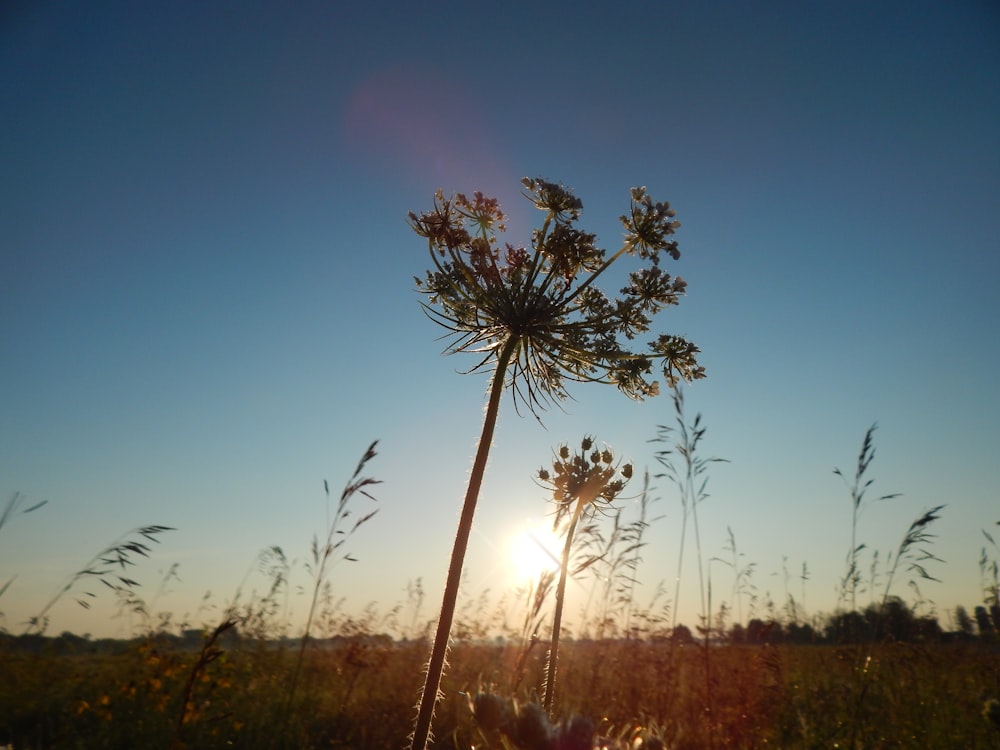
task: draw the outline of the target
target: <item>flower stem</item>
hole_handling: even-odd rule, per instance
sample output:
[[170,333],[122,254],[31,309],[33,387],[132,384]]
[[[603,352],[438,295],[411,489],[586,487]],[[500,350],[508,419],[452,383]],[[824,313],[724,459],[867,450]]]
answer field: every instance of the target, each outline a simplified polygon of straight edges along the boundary
[[551,715],[554,698],[556,680],[561,624],[570,554],[575,530],[584,505],[588,500],[582,496],[576,502],[573,515],[567,530],[561,561],[560,572],[556,596],[556,604],[553,621],[551,642],[548,656],[543,705],[546,711]]
[[447,577],[442,605],[412,738],[410,750],[426,750],[444,667],[459,590],[465,554],[471,532],[475,510],[495,429],[507,368],[519,344],[519,338],[513,335],[505,343],[499,353],[489,392],[489,396],[480,439],[472,470],[456,535]]

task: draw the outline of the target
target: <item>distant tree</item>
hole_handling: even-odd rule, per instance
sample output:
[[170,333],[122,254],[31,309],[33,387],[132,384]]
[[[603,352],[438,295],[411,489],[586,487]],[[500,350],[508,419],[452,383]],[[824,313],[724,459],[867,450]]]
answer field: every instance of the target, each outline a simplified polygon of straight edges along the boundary
[[975,608],[975,617],[980,637],[986,639],[993,639],[996,633],[993,623],[985,606],[980,605]]
[[788,643],[803,644],[807,644],[817,642],[818,636],[813,627],[807,623],[794,622],[789,624],[785,628],[785,637]]
[[691,644],[695,642],[695,640],[691,630],[685,624],[677,624],[672,630],[671,639],[678,644]]
[[742,624],[738,623],[734,623],[730,629],[729,637],[732,644],[741,644],[746,643],[747,638],[746,634],[746,630]]
[[747,626],[747,643],[756,644],[776,644],[782,642],[784,634],[781,624],[774,619],[766,621],[757,618],[750,620]]
[[964,606],[959,605],[954,609],[955,621],[957,632],[962,639],[971,639],[974,635],[974,623],[972,618]]
[[880,607],[874,604],[870,605],[865,609],[864,616],[868,624],[868,628],[875,638],[901,642],[911,642],[914,638],[914,614],[898,596],[887,596]]
[[854,611],[840,611],[830,617],[824,629],[825,640],[832,643],[857,643],[871,636],[870,622],[862,613]]
[[924,616],[914,619],[914,636],[916,641],[933,642],[937,642],[945,639],[945,634],[936,617],[932,616]]

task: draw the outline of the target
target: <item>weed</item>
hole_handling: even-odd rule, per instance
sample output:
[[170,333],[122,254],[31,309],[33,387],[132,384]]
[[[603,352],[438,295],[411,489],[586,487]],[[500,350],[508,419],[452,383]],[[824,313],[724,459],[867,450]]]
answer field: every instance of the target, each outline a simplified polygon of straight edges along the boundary
[[[504,388],[510,387],[516,403],[524,403],[532,413],[566,397],[565,381],[613,383],[629,397],[639,399],[657,394],[658,384],[648,378],[657,359],[668,383],[704,377],[704,371],[697,363],[698,348],[681,337],[663,334],[649,344],[647,353],[632,352],[630,340],[649,329],[654,313],[679,302],[687,283],[664,272],[658,263],[662,252],[676,260],[681,255],[672,236],[680,225],[668,203],[654,203],[643,187],[631,190],[630,212],[620,218],[626,232],[623,246],[610,257],[595,245],[595,236],[575,228],[583,203],[565,187],[539,179],[525,179],[526,196],[545,216],[542,227],[533,233],[531,249],[498,244],[496,234],[503,231],[505,218],[496,200],[475,192],[472,201],[460,193],[447,200],[439,190],[432,211],[408,215],[414,232],[427,239],[432,268],[416,285],[429,296],[423,310],[446,330],[451,340],[446,352],[474,352],[480,360],[470,371],[493,370],[481,434],[455,538],[436,632],[416,717],[411,747],[423,750],[428,742],[447,652],[465,555]],[[637,256],[646,266],[629,274],[629,284],[611,301],[594,283],[622,255]]]
[[[546,711],[551,712],[554,699],[559,647],[565,591],[575,533],[580,519],[598,511],[598,502],[610,504],[618,497],[633,474],[632,465],[616,463],[614,455],[608,448],[596,449],[592,437],[582,439],[579,452],[572,453],[567,445],[561,446],[553,460],[551,474],[546,468],[539,471],[538,478],[543,485],[550,489],[556,507],[555,524],[564,533],[564,544],[561,556],[551,641],[548,657],[543,705]],[[574,573],[580,573],[599,558],[591,557],[575,568]]]
[[314,619],[329,567],[341,560],[355,561],[354,557],[342,549],[345,544],[358,529],[376,515],[378,509],[372,510],[358,517],[348,529],[341,528],[351,514],[350,502],[357,494],[374,500],[367,489],[380,481],[362,474],[366,466],[376,455],[377,441],[373,441],[363,455],[351,477],[343,489],[331,520],[329,516],[330,491],[328,482],[324,479],[324,489],[327,500],[327,522],[325,542],[321,545],[318,538],[314,536],[311,548],[312,558],[308,571],[313,577],[312,597],[303,633],[300,642],[287,694],[286,722],[290,719],[301,674],[306,648],[308,644]]
[[[70,576],[35,616],[30,617],[24,632],[41,634],[47,629],[49,611],[82,580],[91,580],[102,584],[124,598],[125,604],[140,608],[143,602],[129,594],[140,585],[138,581],[123,574],[131,567],[135,565],[137,557],[148,557],[152,543],[159,543],[158,536],[173,528],[157,525],[136,528],[94,556],[77,572]],[[92,591],[83,591],[76,595],[76,603],[89,610],[90,602],[98,596]]]
[[[864,550],[866,545],[857,541],[858,522],[865,502],[865,496],[875,480],[865,476],[875,456],[873,436],[878,424],[873,424],[865,433],[857,460],[854,476],[850,484],[840,468],[835,468],[832,472],[842,478],[848,487],[852,506],[851,543],[847,556],[847,568],[841,584],[841,600],[849,602],[851,612],[858,608],[856,599],[862,577],[859,561],[859,555]],[[889,500],[899,497],[901,493],[892,493],[879,496],[874,502]]]

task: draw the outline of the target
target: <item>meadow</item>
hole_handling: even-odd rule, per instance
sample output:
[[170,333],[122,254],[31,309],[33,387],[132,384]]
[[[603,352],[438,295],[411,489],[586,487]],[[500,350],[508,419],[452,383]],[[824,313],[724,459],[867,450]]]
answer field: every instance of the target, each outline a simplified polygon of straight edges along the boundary
[[[556,716],[595,732],[587,744],[570,742],[566,732],[557,744],[554,731],[535,712],[544,663],[542,643],[525,662],[523,644],[458,639],[452,646],[435,723],[436,747],[797,748],[994,748],[1000,743],[1000,713],[989,698],[1000,694],[1000,652],[995,643],[949,638],[868,646],[783,644],[681,643],[668,638],[564,642]],[[297,652],[293,643],[209,633],[192,640],[153,634],[127,642],[104,643],[52,638],[29,643],[5,639],[0,660],[4,677],[0,689],[0,743],[19,750],[50,748],[401,748],[411,730],[416,692],[428,650],[428,640],[400,641],[364,631],[364,623],[353,623],[346,635],[311,643],[297,696],[289,702]],[[492,698],[511,725],[501,734],[485,696]],[[515,695],[517,710],[506,702]]]
[[[972,617],[960,607],[952,632],[890,591],[901,564],[912,575],[925,574],[933,510],[912,522],[891,564],[878,575],[879,593],[860,609],[850,606],[860,592],[876,590],[875,573],[848,554],[841,594],[842,607],[832,615],[807,617],[792,599],[783,606],[750,607],[748,621],[734,619],[732,602],[718,604],[692,628],[678,622],[668,603],[651,610],[638,605],[630,594],[641,559],[647,522],[644,509],[636,520],[608,514],[590,516],[567,546],[573,577],[588,578],[603,600],[588,619],[563,628],[556,681],[553,660],[557,571],[548,570],[498,603],[467,597],[456,611],[434,724],[434,747],[551,749],[638,748],[1000,748],[1000,607],[997,603],[997,548],[987,531],[982,560],[983,600]],[[74,596],[96,580],[104,581],[138,622],[136,636],[127,640],[95,640],[66,633],[49,637],[43,612],[20,633],[0,633],[0,747],[22,750],[57,748],[402,748],[408,744],[434,626],[420,617],[423,595],[419,581],[409,587],[409,601],[381,612],[373,605],[352,616],[337,601],[329,563],[351,554],[345,545],[371,515],[353,520],[351,502],[378,483],[364,472],[376,453],[373,444],[342,491],[331,525],[311,543],[312,608],[303,634],[283,619],[281,601],[289,581],[288,564],[277,547],[262,551],[257,566],[268,582],[254,597],[234,601],[213,624],[197,630],[146,608],[137,581],[116,577],[120,570],[140,562],[164,527],[146,527],[102,552],[72,579],[63,595]],[[698,460],[699,419],[688,425],[679,398],[676,429],[666,432],[661,475],[677,480],[682,501],[696,507],[686,466],[698,477],[712,462]],[[855,475],[847,483],[853,511],[861,509],[873,452],[872,429],[865,434]],[[616,465],[607,454],[582,461],[568,447],[555,452],[554,473],[576,464],[589,470]],[[735,597],[750,589],[751,565],[736,572]],[[11,500],[5,520],[24,511]],[[569,543],[568,526],[556,520]]]

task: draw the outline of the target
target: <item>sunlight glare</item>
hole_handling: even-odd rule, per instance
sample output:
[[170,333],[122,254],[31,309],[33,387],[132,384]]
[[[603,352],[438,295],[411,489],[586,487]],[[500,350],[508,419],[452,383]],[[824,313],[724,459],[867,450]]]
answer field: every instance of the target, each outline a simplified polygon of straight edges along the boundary
[[510,545],[511,562],[517,581],[522,582],[535,579],[544,572],[558,570],[561,541],[553,531],[549,522],[545,521],[527,525],[513,536]]

